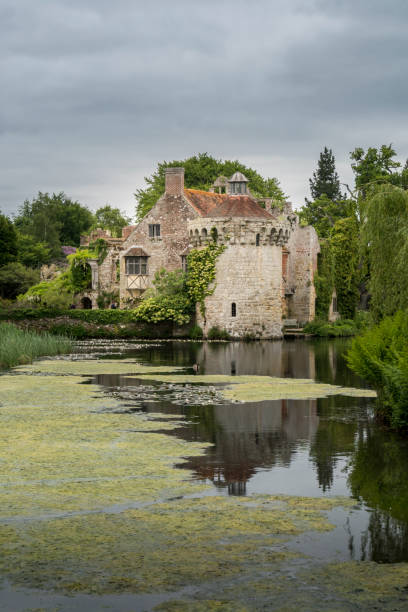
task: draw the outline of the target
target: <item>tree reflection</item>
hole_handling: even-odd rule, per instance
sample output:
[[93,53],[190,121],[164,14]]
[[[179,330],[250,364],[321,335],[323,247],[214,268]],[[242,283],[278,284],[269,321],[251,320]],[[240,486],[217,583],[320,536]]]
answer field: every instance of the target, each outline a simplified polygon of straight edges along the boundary
[[353,457],[352,468],[349,478],[349,482],[353,496],[363,500],[369,507],[373,508],[367,529],[363,535],[362,548],[362,559],[367,558],[381,562],[396,562],[408,559],[408,481],[407,477],[408,451],[407,441],[401,437],[380,427],[374,423],[370,423],[359,432],[357,447]]

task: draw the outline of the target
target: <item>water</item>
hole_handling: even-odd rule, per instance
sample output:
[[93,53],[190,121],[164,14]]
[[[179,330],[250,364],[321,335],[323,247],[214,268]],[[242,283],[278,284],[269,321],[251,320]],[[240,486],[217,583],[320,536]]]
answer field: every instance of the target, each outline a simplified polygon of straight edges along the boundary
[[[213,443],[204,456],[191,458],[179,468],[192,470],[196,479],[212,484],[219,494],[240,495],[253,493],[325,496],[345,495],[356,499],[356,505],[348,519],[340,508],[329,514],[337,529],[327,534],[316,536],[305,535],[294,543],[294,548],[322,558],[356,559],[389,562],[408,561],[408,440],[384,428],[373,417],[374,399],[335,396],[317,400],[286,400],[239,404],[195,404],[191,389],[187,404],[174,403],[171,393],[156,383],[127,376],[104,375],[95,377],[95,381],[104,387],[107,393],[113,393],[122,398],[127,410],[178,415],[183,415],[182,425],[170,434],[189,440],[205,441]],[[346,386],[363,387],[364,383],[346,368],[344,356],[348,341],[344,339],[331,340],[297,340],[276,342],[236,343],[195,343],[179,341],[148,344],[102,342],[80,343],[80,351],[102,358],[135,357],[144,364],[178,366],[191,369],[192,364],[198,363],[202,374],[262,375],[311,379]]]

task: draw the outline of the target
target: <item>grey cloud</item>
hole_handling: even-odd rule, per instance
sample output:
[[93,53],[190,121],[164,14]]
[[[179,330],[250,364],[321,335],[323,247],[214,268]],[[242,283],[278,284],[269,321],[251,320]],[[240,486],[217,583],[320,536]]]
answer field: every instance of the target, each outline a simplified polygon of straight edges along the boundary
[[180,0],[124,1],[56,0],[5,2],[0,10],[0,75],[3,94],[0,114],[1,162],[0,206],[10,211],[39,190],[63,190],[93,207],[109,201],[130,210],[135,206],[132,194],[159,160],[179,158],[204,150],[218,156],[241,159],[254,166],[258,160],[264,173],[281,178],[283,188],[300,204],[308,191],[308,181],[322,146],[331,146],[348,183],[353,178],[347,162],[348,152],[356,146],[378,145],[392,140],[403,157],[408,153],[408,133],[405,123],[407,54],[405,29],[408,7],[405,1],[395,0],[387,5],[377,0],[307,0],[288,2],[281,0],[212,0],[202,3]]

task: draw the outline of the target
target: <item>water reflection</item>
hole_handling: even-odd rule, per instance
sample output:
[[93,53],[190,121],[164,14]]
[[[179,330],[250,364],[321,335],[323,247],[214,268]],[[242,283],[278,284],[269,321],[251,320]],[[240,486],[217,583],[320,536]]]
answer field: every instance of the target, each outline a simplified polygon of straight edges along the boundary
[[[346,537],[349,557],[388,562],[408,559],[408,441],[383,428],[373,419],[372,400],[337,396],[316,400],[293,400],[238,404],[200,405],[193,400],[186,405],[176,405],[166,397],[154,396],[154,401],[139,401],[138,396],[147,383],[132,377],[100,376],[96,380],[111,390],[127,392],[125,402],[128,408],[153,413],[182,414],[186,417],[174,434],[189,440],[199,440],[213,443],[204,456],[191,458],[182,466],[191,469],[197,478],[211,481],[220,491],[234,495],[256,492],[273,494],[282,493],[313,496],[343,494],[353,496],[367,506],[367,510],[356,511],[353,525],[343,525],[341,538]],[[161,346],[139,348],[137,358],[147,363],[175,365],[188,367],[197,362],[204,373],[255,374],[315,379],[345,386],[361,386],[362,382],[346,368],[343,357],[346,341],[302,341],[243,344],[238,343],[218,344],[168,343]]]

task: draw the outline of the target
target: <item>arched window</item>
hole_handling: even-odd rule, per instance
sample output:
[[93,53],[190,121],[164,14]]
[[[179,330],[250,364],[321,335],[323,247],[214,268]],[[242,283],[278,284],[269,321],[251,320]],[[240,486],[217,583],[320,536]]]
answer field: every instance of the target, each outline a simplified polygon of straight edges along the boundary
[[204,239],[208,238],[207,237],[207,230],[206,228],[202,228],[201,232],[203,240]]
[[231,305],[231,315],[232,317],[236,317],[236,303],[233,302]]
[[256,235],[256,246],[260,246],[260,235],[258,232]]
[[212,240],[215,242],[217,242],[218,238],[218,232],[216,228],[217,227],[212,227],[210,232]]

